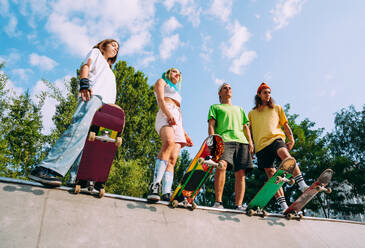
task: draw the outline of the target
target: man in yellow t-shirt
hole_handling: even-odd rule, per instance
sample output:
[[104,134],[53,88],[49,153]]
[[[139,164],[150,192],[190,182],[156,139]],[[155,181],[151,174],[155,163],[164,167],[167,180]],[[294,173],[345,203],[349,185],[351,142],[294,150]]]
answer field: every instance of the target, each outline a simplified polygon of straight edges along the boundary
[[[271,88],[264,83],[262,83],[257,90],[257,94],[255,97],[255,107],[249,112],[248,116],[250,124],[250,129],[255,147],[255,151],[258,162],[258,168],[264,170],[269,179],[275,174],[276,170],[274,164],[275,159],[283,160],[291,156],[289,152],[293,147],[295,143],[292,131],[289,125],[283,109],[280,105],[275,104],[273,99],[271,97]],[[298,183],[300,191],[305,191],[308,187],[304,180],[298,165],[297,165],[293,173],[294,179]],[[288,207],[285,199],[282,187],[275,196],[276,199],[283,211]],[[285,137],[288,137],[289,141],[285,144]],[[282,127],[285,129],[283,133]]]

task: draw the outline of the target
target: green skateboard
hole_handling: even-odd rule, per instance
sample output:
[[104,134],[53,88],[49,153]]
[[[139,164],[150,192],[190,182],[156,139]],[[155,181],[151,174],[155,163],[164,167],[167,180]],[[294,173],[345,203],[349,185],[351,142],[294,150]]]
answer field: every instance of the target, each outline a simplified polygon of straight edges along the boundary
[[249,216],[255,215],[259,215],[263,217],[267,215],[266,211],[264,211],[264,208],[269,202],[272,198],[283,185],[285,183],[293,184],[295,183],[294,179],[291,179],[294,169],[296,165],[296,160],[293,158],[288,158],[283,160],[279,166],[275,174],[269,179],[255,196],[249,203],[246,211]]

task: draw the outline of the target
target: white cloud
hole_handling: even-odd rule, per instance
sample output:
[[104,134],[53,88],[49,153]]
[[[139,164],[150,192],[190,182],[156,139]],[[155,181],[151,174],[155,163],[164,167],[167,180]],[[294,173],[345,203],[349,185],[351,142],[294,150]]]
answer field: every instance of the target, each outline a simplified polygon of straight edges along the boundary
[[15,49],[12,49],[12,52],[9,53],[9,55],[0,55],[0,60],[1,62],[5,62],[5,66],[10,66],[15,64],[18,63],[21,57],[19,52]]
[[6,16],[8,14],[9,10],[9,4],[7,0],[0,0],[0,15],[2,16]]
[[201,51],[203,51],[199,54],[202,59],[207,62],[209,62],[211,60],[211,56],[213,52],[213,49],[209,47],[208,43],[211,41],[211,36],[203,34],[201,34],[202,44]]
[[230,67],[230,71],[236,74],[241,75],[243,72],[243,67],[244,67],[250,64],[257,56],[255,51],[244,51],[241,55],[241,56],[233,60],[232,66]]
[[301,12],[303,4],[307,1],[305,0],[279,0],[274,9],[273,8],[270,12],[273,16],[273,20],[275,24],[275,27],[271,30],[267,31],[266,36],[267,41],[271,40],[273,32],[283,28],[289,24],[289,20],[296,16]]
[[7,25],[4,28],[5,33],[10,37],[16,37],[20,36],[21,32],[18,30],[17,29],[18,20],[17,19],[14,15],[10,15],[9,17],[9,21]]
[[33,53],[32,53],[29,58],[30,58],[30,64],[34,66],[37,66],[44,70],[52,70],[57,64],[57,62],[46,56],[41,56],[37,54]]
[[169,11],[173,8],[175,4],[180,4],[181,8],[180,11],[180,15],[187,17],[188,19],[193,25],[195,27],[199,26],[200,22],[200,15],[202,11],[201,7],[197,7],[194,1],[195,0],[164,0],[164,4],[168,11]]
[[[41,110],[42,114],[42,120],[43,126],[42,133],[46,134],[50,134],[52,130],[55,126],[53,121],[52,118],[54,115],[56,110],[56,106],[60,103],[54,99],[49,97],[47,97]],[[37,96],[41,94],[41,92],[49,92],[49,88],[45,85],[43,81],[38,81],[31,91],[31,99],[38,104],[39,100]],[[65,95],[66,97],[68,91],[67,90],[64,83],[70,80],[72,76],[68,75],[67,74],[64,78],[60,79],[58,79],[53,83],[56,88],[58,88],[65,98]]]
[[209,10],[208,9],[208,13],[220,19],[224,22],[227,22],[232,11],[232,0],[213,0],[213,2]]
[[21,80],[26,81],[27,81],[29,77],[28,76],[28,75],[33,73],[33,71],[31,69],[27,68],[26,69],[22,68],[16,68],[18,69],[13,69],[11,72],[14,76],[19,77]]
[[[154,4],[157,0],[116,0],[104,1],[101,6],[99,1],[80,0],[76,1],[72,0],[58,0],[50,5],[51,13],[47,21],[47,28],[59,41],[67,46],[71,53],[81,56],[85,56],[92,46],[98,42],[108,37],[114,38],[120,41],[121,49],[125,54],[139,53],[143,53],[146,46],[150,44],[150,30],[153,25],[155,10]],[[135,41],[137,45],[130,44]],[[133,52],[128,52],[129,48]]]
[[215,85],[220,86],[225,82],[227,82],[223,79],[217,78],[214,76],[213,75],[213,80]]
[[229,41],[228,45],[224,44],[222,45],[223,55],[229,58],[233,58],[239,54],[244,48],[244,44],[250,39],[251,35],[245,26],[243,26],[236,20],[234,23],[233,27],[230,25],[227,26],[228,31],[229,30],[232,35]]
[[162,42],[159,48],[160,52],[160,57],[164,60],[170,57],[172,52],[182,45],[182,43],[179,38],[179,35],[177,34],[163,38]]
[[140,33],[134,34],[130,36],[128,40],[124,42],[119,51],[119,55],[125,55],[137,53],[143,50],[144,47],[149,43],[151,38],[151,34],[148,32],[142,32]]
[[[8,93],[9,96],[17,96],[23,93],[24,91],[24,89],[20,87],[16,87],[14,83],[15,82],[13,82],[9,79],[8,79],[6,84],[5,86],[5,90],[6,90],[10,91]],[[2,74],[2,71],[0,71],[0,74]]]
[[156,59],[156,58],[152,53],[148,55],[144,58],[142,60],[140,63],[142,67],[146,67],[151,63],[157,60]]
[[182,27],[182,26],[179,22],[175,17],[171,17],[171,18],[164,22],[161,29],[162,33],[169,34],[176,30],[177,29]]

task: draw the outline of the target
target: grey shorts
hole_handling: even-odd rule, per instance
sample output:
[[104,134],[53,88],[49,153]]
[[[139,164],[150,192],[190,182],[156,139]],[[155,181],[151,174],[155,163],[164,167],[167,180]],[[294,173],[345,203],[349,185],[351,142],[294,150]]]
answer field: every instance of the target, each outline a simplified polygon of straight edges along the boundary
[[249,151],[248,144],[246,144],[235,142],[224,142],[224,152],[220,160],[224,160],[228,163],[227,170],[232,170],[233,167],[234,171],[234,172],[238,171],[242,169],[246,170],[246,172],[251,171],[253,168],[253,164],[251,156]]

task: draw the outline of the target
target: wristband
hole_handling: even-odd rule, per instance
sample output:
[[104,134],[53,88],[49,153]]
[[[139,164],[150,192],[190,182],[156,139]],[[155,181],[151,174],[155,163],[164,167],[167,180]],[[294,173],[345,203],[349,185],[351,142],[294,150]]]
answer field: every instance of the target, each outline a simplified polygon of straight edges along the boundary
[[85,89],[90,91],[90,82],[89,84],[90,80],[87,78],[83,78],[81,79],[80,80],[80,92],[81,90],[85,90]]

